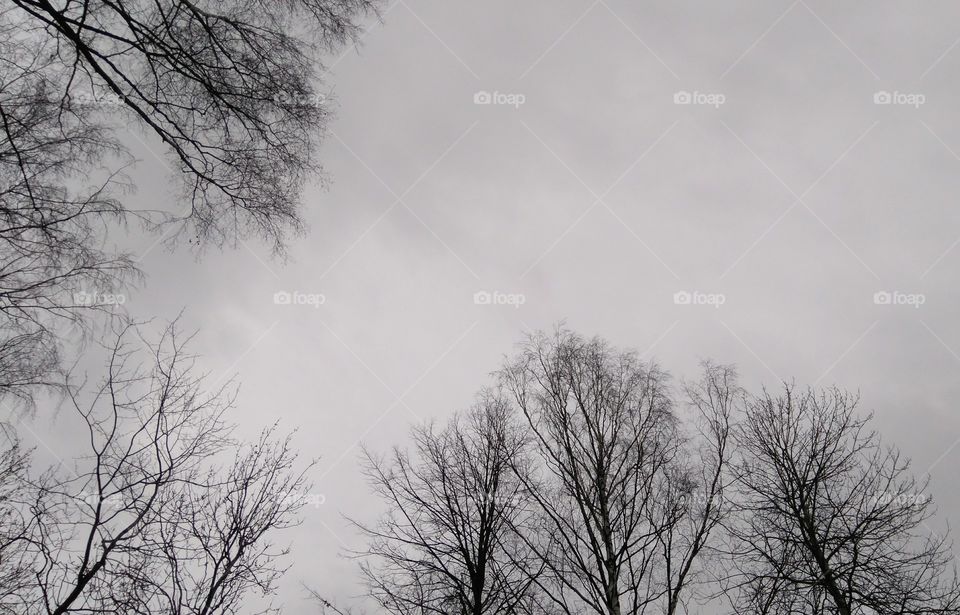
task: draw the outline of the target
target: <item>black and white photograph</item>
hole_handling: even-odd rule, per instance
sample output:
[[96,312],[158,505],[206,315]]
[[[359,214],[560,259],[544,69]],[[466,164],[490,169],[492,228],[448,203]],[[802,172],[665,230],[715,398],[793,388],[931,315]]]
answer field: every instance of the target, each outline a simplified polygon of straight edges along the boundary
[[0,615],[960,615],[960,403],[960,3],[946,0],[653,0],[4,0],[0,6]]

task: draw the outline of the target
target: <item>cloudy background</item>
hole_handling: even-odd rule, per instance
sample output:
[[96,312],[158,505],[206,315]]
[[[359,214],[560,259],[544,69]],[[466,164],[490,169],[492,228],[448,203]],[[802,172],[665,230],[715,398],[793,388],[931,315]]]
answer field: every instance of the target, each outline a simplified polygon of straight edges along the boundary
[[[359,47],[329,59],[326,80],[337,115],[320,153],[332,183],[304,195],[309,234],[295,241],[285,263],[254,242],[195,260],[187,251],[171,253],[146,235],[136,240],[147,283],[127,300],[134,315],[173,318],[184,308],[183,326],[199,329],[194,348],[213,377],[235,374],[242,384],[236,416],[248,434],[278,419],[306,456],[320,458],[312,479],[325,500],[290,534],[294,558],[280,597],[291,615],[315,613],[299,583],[345,602],[362,592],[355,564],[341,555],[360,541],[342,515],[371,520],[379,512],[358,471],[359,442],[379,451],[404,441],[411,422],[446,417],[465,406],[525,331],[566,323],[583,334],[598,334],[662,363],[677,379],[694,376],[702,357],[735,364],[751,389],[785,380],[858,389],[884,435],[913,458],[916,473],[929,472],[944,524],[960,525],[956,472],[960,458],[959,378],[960,166],[960,6],[953,2],[797,2],[453,1],[397,0],[385,5],[382,23],[370,22]],[[179,210],[158,146],[149,140],[137,145],[135,206]],[[53,448],[70,438],[55,422],[38,415],[31,429]],[[322,305],[276,305],[277,291],[315,297]]]

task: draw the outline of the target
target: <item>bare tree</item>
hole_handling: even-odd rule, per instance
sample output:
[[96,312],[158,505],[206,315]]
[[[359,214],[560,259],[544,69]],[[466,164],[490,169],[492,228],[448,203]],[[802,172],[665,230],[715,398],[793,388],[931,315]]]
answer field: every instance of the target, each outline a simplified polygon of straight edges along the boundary
[[693,490],[692,480],[673,471],[682,447],[665,373],[656,366],[643,364],[633,353],[616,351],[599,339],[587,340],[560,328],[552,335],[532,335],[518,356],[499,374],[505,387],[511,391],[530,428],[538,460],[524,480],[540,512],[538,527],[523,533],[527,543],[543,563],[546,571],[536,581],[551,608],[574,614],[585,609],[603,615],[638,614],[663,596],[665,581],[660,552],[662,531],[674,520],[663,496],[668,485],[687,496]]
[[715,549],[716,535],[731,512],[730,490],[732,478],[731,460],[734,452],[732,437],[733,422],[742,414],[745,394],[738,384],[734,367],[704,362],[702,378],[684,386],[687,404],[694,410],[694,435],[687,443],[684,456],[677,461],[671,479],[663,483],[663,496],[667,521],[658,535],[666,582],[665,613],[673,615],[686,607],[690,586],[706,582],[712,575],[707,568]]
[[[705,598],[729,597],[737,613],[870,615],[884,613],[935,615],[960,612],[960,589],[947,537],[934,535],[926,523],[935,515],[924,483],[909,476],[909,463],[893,448],[886,447],[856,412],[857,398],[836,390],[798,394],[789,386],[781,397],[750,396],[739,386],[734,368],[705,362],[702,377],[681,387],[695,420],[684,425],[664,372],[595,338],[587,340],[560,327],[552,335],[534,334],[498,374],[498,383],[514,404],[493,396],[505,425],[518,408],[527,429],[503,457],[514,493],[522,493],[526,505],[505,510],[508,540],[497,542],[523,597],[516,605],[526,611],[619,615],[661,610],[670,615],[687,611],[698,589]],[[486,522],[466,493],[496,474],[476,472],[477,460],[501,459],[499,439],[475,438],[464,444],[456,420],[448,431],[418,430],[416,458],[397,450],[389,460],[370,459],[371,479],[392,510],[379,527],[365,530],[373,541],[369,552],[381,566],[365,568],[377,599],[392,612],[483,613],[487,588],[477,582],[478,564],[469,554],[480,553]]]
[[112,613],[194,615],[226,615],[238,612],[243,600],[254,594],[269,596],[281,571],[278,558],[286,551],[271,544],[274,532],[295,523],[307,486],[288,441],[276,439],[272,428],[248,445],[236,442],[226,416],[233,400],[229,384],[204,392],[204,383],[174,326],[166,328],[158,343],[150,343],[138,326],[124,327],[110,351],[107,374],[101,385],[86,394],[83,388],[68,387],[70,418],[77,420],[88,451],[69,466],[59,465],[36,477],[21,470],[13,477],[4,476],[3,489],[14,484],[4,505],[17,512],[19,522],[8,525],[19,532],[17,561],[28,565],[28,573],[19,575],[16,587],[0,592],[0,611],[15,613]]
[[84,140],[93,152],[109,143],[109,124],[87,125],[86,118],[99,116],[81,108],[90,106],[121,111],[164,143],[182,178],[191,227],[200,237],[216,241],[250,230],[281,246],[284,231],[301,227],[297,204],[305,175],[318,169],[312,154],[328,113],[315,81],[322,66],[319,51],[335,49],[355,36],[357,18],[374,10],[375,0],[194,1],[178,0],[117,2],[108,0],[98,2],[15,0],[3,16],[22,33],[9,42],[25,61],[6,63],[12,81],[22,79],[35,98],[15,97],[0,102],[8,120],[6,138],[13,167],[19,167],[23,192],[30,196],[36,167],[17,157],[35,137],[22,134],[22,120],[39,104],[51,107],[47,127],[66,140],[60,152]]
[[26,496],[27,486],[25,479],[29,463],[29,452],[23,449],[14,429],[8,425],[0,425],[0,435],[5,441],[0,448],[0,613],[7,614],[12,613],[5,605],[14,600],[17,593],[30,582],[30,570],[28,553],[29,541],[29,522],[20,505]]
[[[184,0],[86,1],[14,0],[0,9],[0,394],[30,401],[32,386],[54,382],[63,325],[84,325],[92,312],[113,310],[116,290],[137,277],[135,260],[107,242],[114,228],[135,219],[158,231],[158,241],[190,237],[191,243],[218,245],[251,236],[264,238],[276,252],[283,252],[286,236],[303,228],[298,206],[302,185],[311,176],[323,177],[314,153],[330,112],[320,82],[322,55],[356,38],[358,20],[376,9],[377,0]],[[127,127],[139,128],[162,143],[182,195],[182,212],[129,211],[121,198],[131,187],[123,173],[132,161],[122,139]]]
[[109,227],[124,220],[125,212],[113,193],[123,188],[120,176],[106,177],[102,184],[78,188],[68,187],[71,182],[119,148],[92,120],[90,108],[83,107],[64,118],[63,104],[54,92],[54,82],[61,78],[49,47],[40,44],[42,33],[23,31],[23,19],[15,19],[18,9],[7,7],[0,11],[0,116],[4,128],[0,135],[0,394],[30,401],[31,387],[54,382],[52,373],[59,364],[58,325],[84,324],[86,315],[109,308],[86,296],[113,295],[117,287],[137,275],[131,258],[104,249],[103,240]]
[[881,613],[916,614],[956,613],[960,607],[960,589],[946,536],[936,536],[926,523],[934,513],[925,483],[910,476],[909,463],[896,449],[883,445],[878,435],[869,429],[869,418],[856,414],[857,398],[838,390],[799,392],[789,385],[780,396],[763,395],[751,401],[738,439],[741,458],[737,465],[737,478],[746,517],[734,526],[736,574],[727,581],[739,611],[775,614],[801,612],[847,615]]
[[528,506],[527,496],[513,469],[522,452],[523,436],[512,420],[508,401],[488,391],[467,414],[455,417],[441,430],[431,424],[413,430],[414,454],[396,448],[386,459],[367,454],[367,474],[374,489],[387,506],[387,513],[374,527],[359,526],[370,541],[361,564],[374,598],[389,612],[401,614],[474,615],[527,613],[532,607],[526,549],[513,530],[526,519]]

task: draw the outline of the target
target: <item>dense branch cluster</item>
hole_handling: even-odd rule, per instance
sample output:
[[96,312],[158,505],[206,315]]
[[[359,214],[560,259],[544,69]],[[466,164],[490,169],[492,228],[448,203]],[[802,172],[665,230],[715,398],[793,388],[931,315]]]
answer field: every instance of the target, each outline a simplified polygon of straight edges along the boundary
[[[529,514],[528,492],[511,467],[524,445],[511,425],[505,401],[489,393],[468,415],[456,417],[441,430],[432,424],[415,430],[413,436],[416,457],[396,448],[386,460],[367,454],[367,473],[378,494],[391,504],[389,513],[376,527],[366,529],[371,538],[371,550],[383,556],[384,567],[363,567],[378,600],[394,612],[515,612],[526,598],[531,581],[519,571],[518,562],[529,562],[533,554],[511,530],[512,525]],[[413,544],[421,548],[414,559],[409,550]]]
[[[116,227],[135,220],[172,243],[186,236],[191,243],[220,245],[251,236],[263,239],[277,252],[283,252],[286,238],[304,227],[298,202],[306,179],[322,176],[315,152],[330,112],[319,82],[323,54],[349,42],[358,32],[357,20],[375,11],[376,0],[140,0],[136,1],[14,0],[0,9],[0,394],[30,400],[32,386],[50,384],[60,360],[64,324],[85,327],[94,313],[114,310],[120,289],[137,278],[136,256],[116,250]],[[176,203],[159,211],[130,211],[122,198],[133,186],[124,174],[132,160],[125,144],[139,141],[161,143],[147,148],[162,155],[180,194]]]
[[855,415],[856,399],[835,389],[821,393],[788,389],[778,398],[765,394],[750,404],[740,441],[742,453],[736,472],[749,516],[731,530],[737,546],[737,579],[745,582],[743,598],[760,613],[791,613],[800,608],[817,613],[956,613],[960,607],[960,593],[955,576],[947,573],[953,558],[945,536],[935,536],[927,523],[933,515],[926,484],[909,475],[909,464],[897,450],[883,446],[877,433],[870,430],[866,418]]
[[131,326],[120,332],[110,352],[106,378],[81,396],[72,386],[63,423],[78,430],[85,449],[72,464],[63,463],[38,474],[12,433],[5,434],[12,443],[0,457],[0,613],[21,614],[110,613],[192,615],[234,614],[251,594],[269,596],[282,570],[278,559],[287,551],[272,544],[272,532],[294,524],[308,487],[302,470],[295,469],[296,456],[288,440],[276,439],[271,428],[246,445],[236,442],[225,416],[233,397],[226,385],[207,392],[173,326],[154,344],[141,335],[141,328]]

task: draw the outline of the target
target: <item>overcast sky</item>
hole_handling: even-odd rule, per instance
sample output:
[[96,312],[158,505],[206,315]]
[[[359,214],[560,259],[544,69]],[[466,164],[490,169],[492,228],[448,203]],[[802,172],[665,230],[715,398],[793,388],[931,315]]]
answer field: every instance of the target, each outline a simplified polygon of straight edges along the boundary
[[[195,261],[188,253],[138,246],[148,281],[127,302],[133,314],[171,318],[185,307],[184,326],[200,329],[194,348],[211,374],[236,373],[242,383],[236,416],[246,432],[279,419],[306,455],[321,458],[313,480],[324,501],[291,533],[293,564],[280,597],[291,615],[316,612],[299,586],[301,581],[345,602],[362,591],[354,563],[338,554],[361,543],[341,515],[371,520],[378,512],[358,473],[358,441],[376,450],[403,443],[411,421],[445,417],[464,407],[526,330],[550,327],[561,320],[583,334],[597,334],[658,361],[678,378],[694,377],[701,357],[737,364],[749,388],[783,381],[858,389],[883,434],[912,457],[917,474],[929,471],[943,522],[959,527],[960,399],[960,284],[960,113],[960,6],[955,2],[700,1],[396,1],[386,5],[382,23],[371,22],[360,47],[330,60],[326,82],[338,109],[321,154],[332,184],[305,194],[309,234],[293,243],[289,262],[276,261],[255,242]],[[142,147],[135,204],[177,211],[164,165]],[[294,293],[292,305],[276,305],[276,292]]]

